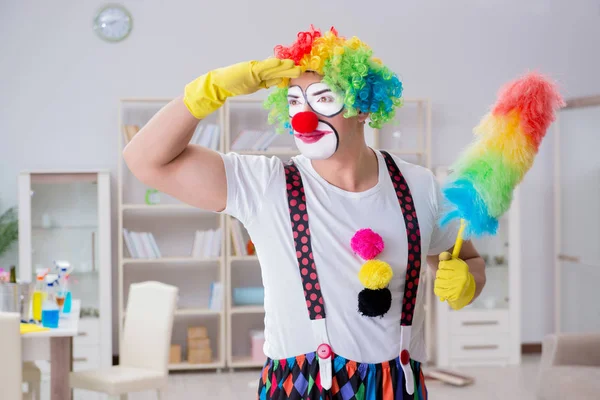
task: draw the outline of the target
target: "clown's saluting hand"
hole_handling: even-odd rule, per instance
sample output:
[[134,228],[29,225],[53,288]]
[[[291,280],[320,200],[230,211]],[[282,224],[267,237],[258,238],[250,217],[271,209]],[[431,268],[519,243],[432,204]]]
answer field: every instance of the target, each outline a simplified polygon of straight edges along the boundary
[[263,61],[253,61],[243,62],[211,71],[201,76],[186,86],[185,91],[184,102],[192,114],[198,119],[202,119],[222,106],[228,97],[251,94],[261,89],[265,89],[279,84],[286,78],[297,78],[301,73],[300,68],[291,60],[281,60],[274,57]]

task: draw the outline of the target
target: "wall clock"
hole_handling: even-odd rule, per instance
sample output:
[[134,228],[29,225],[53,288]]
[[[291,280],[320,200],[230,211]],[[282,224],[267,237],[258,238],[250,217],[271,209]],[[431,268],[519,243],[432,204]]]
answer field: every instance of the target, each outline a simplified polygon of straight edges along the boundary
[[133,19],[131,15],[123,6],[115,4],[110,4],[99,10],[94,20],[93,28],[97,35],[102,39],[108,42],[118,42],[124,40],[130,33],[132,29]]

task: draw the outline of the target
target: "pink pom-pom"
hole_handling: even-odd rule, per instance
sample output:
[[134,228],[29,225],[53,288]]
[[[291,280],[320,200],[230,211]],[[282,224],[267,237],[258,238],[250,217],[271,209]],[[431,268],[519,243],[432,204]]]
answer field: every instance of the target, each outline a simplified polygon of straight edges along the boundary
[[351,240],[351,249],[364,260],[369,260],[373,259],[383,251],[384,247],[384,243],[381,236],[370,229],[366,228],[367,229],[361,229],[357,231]]

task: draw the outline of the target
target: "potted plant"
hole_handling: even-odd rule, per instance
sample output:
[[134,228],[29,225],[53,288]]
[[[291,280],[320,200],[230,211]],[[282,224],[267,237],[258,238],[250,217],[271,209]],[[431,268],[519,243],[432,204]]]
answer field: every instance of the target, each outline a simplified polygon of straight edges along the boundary
[[10,208],[1,215],[0,216],[0,258],[6,252],[10,249],[11,245],[18,239],[18,215],[16,207]]

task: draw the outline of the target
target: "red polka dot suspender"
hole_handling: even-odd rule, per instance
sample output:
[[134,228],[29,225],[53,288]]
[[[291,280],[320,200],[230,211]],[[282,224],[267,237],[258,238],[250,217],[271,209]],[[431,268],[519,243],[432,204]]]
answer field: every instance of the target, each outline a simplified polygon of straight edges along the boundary
[[292,227],[297,257],[309,315],[311,320],[325,318],[325,312],[322,295],[315,265],[310,238],[310,231],[308,221],[308,215],[306,205],[306,199],[302,183],[302,179],[298,170],[292,163],[285,166],[288,201]]
[[419,281],[421,262],[421,242],[419,224],[411,192],[407,183],[400,170],[391,156],[387,152],[381,151],[384,157],[387,165],[389,174],[392,180],[405,223],[408,245],[408,256],[401,319],[401,325],[412,325],[414,310],[416,302]]

